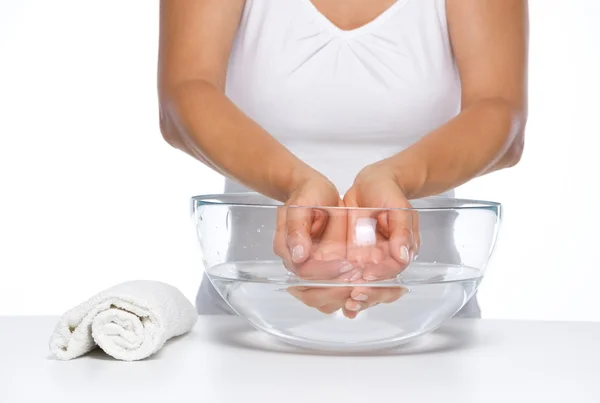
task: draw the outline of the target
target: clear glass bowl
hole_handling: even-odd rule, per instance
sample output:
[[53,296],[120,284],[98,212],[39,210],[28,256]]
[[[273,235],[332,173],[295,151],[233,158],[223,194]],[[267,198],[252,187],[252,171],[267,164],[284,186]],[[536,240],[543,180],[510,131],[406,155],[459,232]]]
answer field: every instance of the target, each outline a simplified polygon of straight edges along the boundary
[[[501,204],[491,202],[435,197],[410,201],[413,209],[362,209],[285,206],[256,193],[196,196],[192,198],[192,216],[196,229],[207,276],[223,298],[235,312],[249,321],[254,327],[283,341],[300,347],[328,351],[364,351],[395,347],[432,331],[459,312],[477,291],[494,248],[501,218]],[[313,223],[309,237],[287,229],[297,229],[307,222]],[[399,249],[406,244],[411,245],[407,266]],[[293,248],[301,243],[305,253],[293,253]]]

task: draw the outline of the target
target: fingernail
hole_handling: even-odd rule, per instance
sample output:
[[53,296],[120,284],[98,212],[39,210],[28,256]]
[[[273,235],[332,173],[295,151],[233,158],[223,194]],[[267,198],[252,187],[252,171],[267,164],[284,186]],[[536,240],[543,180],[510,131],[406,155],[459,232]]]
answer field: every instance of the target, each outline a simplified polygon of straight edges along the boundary
[[361,304],[357,304],[353,307],[347,309],[355,312],[360,310],[362,307],[362,305]]
[[362,276],[362,273],[360,272],[356,272],[350,279],[349,281],[352,282],[359,280]]
[[405,262],[409,262],[410,260],[410,254],[409,250],[407,246],[401,246],[400,251],[400,258]]
[[354,269],[353,265],[349,264],[346,264],[340,268],[340,273],[343,274],[348,272]]
[[366,301],[368,298],[369,297],[365,294],[360,294],[353,298],[352,298],[353,300],[358,301]]
[[292,260],[297,263],[300,260],[304,257],[304,247],[301,245],[296,245],[292,250]]
[[367,281],[373,281],[377,280],[377,277],[373,275],[366,275],[368,276],[364,276],[363,279]]

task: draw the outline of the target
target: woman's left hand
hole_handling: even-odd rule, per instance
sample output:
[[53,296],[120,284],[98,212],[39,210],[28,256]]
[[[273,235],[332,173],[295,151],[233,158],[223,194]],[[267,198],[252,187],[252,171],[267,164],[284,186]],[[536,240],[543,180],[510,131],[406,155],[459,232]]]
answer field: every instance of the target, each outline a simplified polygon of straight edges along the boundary
[[[358,174],[351,189],[344,195],[344,205],[348,208],[372,208],[374,211],[360,210],[349,210],[347,259],[363,273],[363,281],[378,281],[394,278],[408,266],[418,252],[420,241],[417,212],[407,211],[411,206],[393,172],[383,161],[366,167]],[[354,318],[360,311],[381,303],[390,303],[396,301],[407,291],[403,287],[355,287],[345,305],[345,312],[351,311]]]

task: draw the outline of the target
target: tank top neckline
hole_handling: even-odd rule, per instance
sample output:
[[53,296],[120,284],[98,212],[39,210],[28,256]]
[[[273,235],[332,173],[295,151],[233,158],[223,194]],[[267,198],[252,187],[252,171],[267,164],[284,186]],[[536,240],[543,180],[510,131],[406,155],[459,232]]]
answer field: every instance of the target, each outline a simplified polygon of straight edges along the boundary
[[340,37],[349,38],[354,37],[371,32],[385,22],[411,0],[398,0],[393,4],[372,20],[361,26],[350,30],[346,30],[341,28],[335,24],[318,9],[311,0],[297,0],[304,4],[308,9],[323,25],[335,35]]

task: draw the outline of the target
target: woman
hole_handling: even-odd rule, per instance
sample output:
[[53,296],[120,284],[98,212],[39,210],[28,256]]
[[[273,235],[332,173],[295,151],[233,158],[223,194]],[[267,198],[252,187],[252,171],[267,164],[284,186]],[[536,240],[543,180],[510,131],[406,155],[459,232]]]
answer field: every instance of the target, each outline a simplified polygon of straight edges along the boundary
[[[410,206],[409,200],[441,194],[452,197],[454,188],[476,177],[516,165],[522,155],[527,108],[527,1],[521,0],[162,0],[159,63],[160,126],[166,142],[194,157],[226,176],[226,193],[253,190],[290,205],[393,208]],[[335,266],[330,275],[376,280],[403,270],[418,250],[416,220],[400,216],[389,222],[389,260],[395,263],[384,270],[378,265]],[[308,230],[319,218],[282,213],[274,248],[288,266],[308,277],[314,252]],[[379,302],[389,302],[400,295],[364,295],[364,290],[357,289],[346,295],[322,295],[310,304],[326,313],[341,309],[348,318]],[[199,313],[220,313],[228,310],[205,278],[198,297]],[[329,221],[326,232],[333,240],[346,238],[344,225]],[[461,312],[465,316],[479,316],[475,299]],[[341,254],[350,255],[352,241]],[[295,295],[306,301],[307,295]]]

